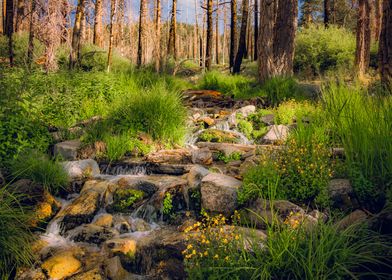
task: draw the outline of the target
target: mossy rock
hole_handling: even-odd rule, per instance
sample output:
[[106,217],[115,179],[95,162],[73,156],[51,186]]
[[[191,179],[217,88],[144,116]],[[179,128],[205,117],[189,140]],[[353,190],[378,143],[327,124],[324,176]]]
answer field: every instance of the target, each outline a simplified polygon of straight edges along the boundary
[[199,136],[198,141],[204,142],[225,143],[239,143],[240,140],[237,134],[227,131],[220,130],[214,129],[210,129],[203,131]]
[[112,209],[117,212],[128,212],[133,210],[135,205],[136,204],[142,200],[146,195],[143,191],[132,189],[117,189],[113,196],[113,200]]

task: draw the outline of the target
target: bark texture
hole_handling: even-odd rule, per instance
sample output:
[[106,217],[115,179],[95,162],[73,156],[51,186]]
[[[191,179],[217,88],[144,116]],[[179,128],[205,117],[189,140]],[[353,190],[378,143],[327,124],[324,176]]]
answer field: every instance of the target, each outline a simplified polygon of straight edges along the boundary
[[95,7],[94,27],[93,42],[96,45],[100,47],[103,47],[103,40],[102,36],[103,34],[102,23],[103,9],[102,4],[102,0],[96,0]]
[[230,43],[229,61],[229,65],[231,69],[232,68],[234,64],[235,56],[237,52],[237,5],[237,1],[235,0],[231,0],[231,24]]
[[75,18],[73,30],[70,59],[69,66],[70,69],[74,68],[77,62],[80,58],[81,35],[82,29],[82,20],[84,17],[85,0],[78,0],[78,3]]
[[140,6],[139,27],[139,34],[137,60],[137,66],[140,67],[145,64],[146,60],[145,53],[146,43],[147,29],[146,31],[147,25],[146,27],[147,21],[147,1],[145,0],[141,0],[140,2]]
[[172,3],[171,18],[169,34],[168,47],[168,55],[172,55],[175,60],[177,59],[176,39],[177,35],[177,24],[176,20],[177,8],[177,0],[173,0]]
[[207,26],[206,45],[206,51],[205,66],[207,70],[211,70],[212,54],[213,32],[213,21],[212,16],[213,4],[213,0],[207,0]]
[[324,0],[324,23],[325,27],[328,27],[330,20],[330,13],[331,15],[330,6],[330,0]]
[[233,73],[239,73],[242,62],[242,60],[246,51],[246,36],[247,32],[248,14],[249,0],[243,0],[242,3],[242,18],[240,34],[239,42],[238,51],[236,55],[235,60],[233,67]]
[[34,22],[36,6],[36,0],[31,0],[30,8],[30,12],[29,21],[30,19],[29,28],[29,39],[28,43],[27,62],[28,68],[31,69],[33,59],[34,49],[34,39],[35,35],[34,28]]
[[258,24],[259,18],[259,0],[254,0],[254,55],[253,59],[256,61],[258,58],[258,51],[257,46],[259,31],[259,22]]
[[383,5],[383,10],[382,25],[379,42],[379,65],[381,77],[382,84],[392,92],[392,0],[384,0]]
[[161,66],[161,0],[156,0],[155,22],[156,39],[155,52],[155,68],[156,72],[160,72]]
[[11,67],[14,65],[14,57],[13,40],[14,26],[13,28],[14,16],[14,9],[13,0],[3,0],[6,1],[6,5],[5,12],[6,12],[5,19],[5,29],[8,39],[9,62]]
[[117,1],[115,0],[111,0],[110,24],[109,43],[108,55],[107,64],[107,72],[110,72],[112,61],[113,44],[114,38],[114,20],[116,16]]
[[364,75],[368,69],[370,58],[370,42],[371,38],[370,7],[370,0],[359,0],[358,11],[357,27],[356,36],[356,50],[355,63],[357,70],[358,74],[360,77]]

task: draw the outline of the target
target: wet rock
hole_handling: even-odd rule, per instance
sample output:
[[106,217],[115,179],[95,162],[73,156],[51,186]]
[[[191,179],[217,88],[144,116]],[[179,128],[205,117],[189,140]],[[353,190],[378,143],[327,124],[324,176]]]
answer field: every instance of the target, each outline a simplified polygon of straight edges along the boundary
[[367,214],[363,211],[358,209],[351,213],[346,216],[336,224],[338,228],[343,230],[355,224],[363,223],[367,221]]
[[116,256],[106,260],[104,265],[105,269],[105,274],[107,279],[116,280],[122,280],[131,279],[129,274],[123,267],[121,263],[120,258]]
[[252,145],[234,144],[230,143],[221,143],[203,142],[199,142],[195,145],[200,148],[207,148],[213,152],[217,153],[218,152],[222,152],[225,156],[229,156],[234,153],[238,153],[243,154],[247,153],[251,151],[255,151],[256,150],[256,146]]
[[73,240],[77,242],[85,242],[89,243],[100,244],[105,241],[111,239],[119,234],[116,230],[110,228],[98,226],[93,224],[84,224],[71,230],[67,232],[67,236],[71,238],[71,240]]
[[354,195],[353,189],[351,185],[350,180],[346,179],[333,179],[329,182],[328,187],[329,196],[333,202],[333,207],[335,207],[344,210],[351,209],[357,207],[358,207],[358,203]]
[[238,189],[241,185],[241,181],[238,180],[232,177],[228,176],[222,174],[210,173],[202,179],[201,186],[201,200],[203,208],[209,211],[221,213],[228,215],[232,213],[236,209],[237,205],[237,193]]
[[262,138],[262,142],[268,144],[278,144],[282,143],[287,139],[289,132],[289,127],[284,125],[274,125],[270,127],[269,130],[266,135]]
[[209,127],[214,125],[215,124],[215,120],[209,117],[201,117],[203,118],[199,118],[198,121],[199,122],[203,123],[205,127]]
[[81,144],[80,140],[70,140],[68,141],[62,142],[55,144],[54,149],[54,156],[62,158],[62,159],[72,161],[77,159],[79,149],[81,148]]
[[46,272],[50,279],[57,280],[64,279],[73,275],[77,273],[81,269],[82,265],[80,261],[74,257],[71,252],[63,252],[51,257],[44,262],[41,267]]
[[212,164],[213,160],[213,155],[211,151],[207,148],[203,148],[199,149],[192,149],[192,163],[197,164],[209,165]]
[[114,239],[106,241],[103,246],[105,251],[109,252],[112,256],[117,255],[126,255],[127,257],[134,258],[136,251],[136,244],[137,244],[135,240],[130,238],[116,238],[118,239]]
[[78,179],[94,177],[99,175],[100,173],[99,167],[96,161],[95,161],[91,159],[84,159],[86,160],[73,161],[69,161],[61,163],[64,169],[72,180],[76,180]]
[[149,224],[142,219],[133,219],[130,226],[130,230],[133,232],[143,232],[151,230],[151,228],[150,224]]
[[113,226],[113,216],[110,214],[102,214],[95,218],[95,221],[93,221],[93,224],[97,226],[110,228],[111,227]]
[[86,181],[81,190],[81,193],[92,191],[94,191],[102,195],[109,189],[111,189],[115,188],[115,184],[109,181],[99,180],[88,180],[90,181]]
[[250,105],[246,106],[236,110],[236,114],[239,115],[240,115],[245,118],[248,117],[248,116],[256,111],[256,107],[253,105]]
[[[198,199],[199,201],[193,201],[198,198],[196,196],[195,198],[195,193],[200,191],[201,182],[204,177],[209,174],[209,171],[205,168],[201,166],[197,165],[193,166],[195,167],[192,167],[187,176],[187,180],[188,184],[183,188],[183,193],[186,204],[188,209],[192,209],[195,208],[195,204],[200,204],[200,196]],[[191,202],[192,199],[192,204]]]
[[62,219],[61,226],[64,231],[74,228],[81,224],[86,223],[90,223],[94,217],[99,208],[99,204],[100,194],[94,191],[87,191],[84,192],[62,211],[57,215]]
[[274,125],[274,121],[275,117],[274,114],[268,114],[263,116],[262,115],[261,120],[265,125],[270,126]]
[[146,158],[146,161],[154,163],[165,163],[180,164],[184,164],[191,163],[192,157],[191,152],[187,149],[176,149],[172,150],[163,150],[153,153],[149,154]]
[[29,268],[26,267],[22,268],[18,268],[15,276],[15,280],[46,280],[47,278],[43,272],[42,269],[38,268]]
[[197,141],[209,142],[218,143],[238,143],[240,142],[240,138],[238,134],[233,132],[229,131],[214,129],[205,129],[199,136]]
[[103,277],[101,269],[97,268],[81,273],[80,273],[76,275],[68,279],[70,280],[105,280],[105,278]]

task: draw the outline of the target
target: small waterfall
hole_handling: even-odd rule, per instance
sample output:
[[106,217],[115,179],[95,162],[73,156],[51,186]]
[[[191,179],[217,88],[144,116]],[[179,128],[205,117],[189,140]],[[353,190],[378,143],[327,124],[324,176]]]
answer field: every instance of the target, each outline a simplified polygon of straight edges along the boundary
[[130,163],[128,164],[119,164],[109,165],[111,164],[106,165],[102,165],[100,169],[102,174],[117,175],[130,175],[139,176],[148,175],[148,169],[146,165],[144,164]]

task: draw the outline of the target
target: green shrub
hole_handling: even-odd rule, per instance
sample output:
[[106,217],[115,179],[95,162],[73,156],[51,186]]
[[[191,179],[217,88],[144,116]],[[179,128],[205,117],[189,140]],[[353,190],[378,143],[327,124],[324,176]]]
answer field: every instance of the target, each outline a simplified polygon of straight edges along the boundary
[[120,212],[129,212],[134,209],[134,204],[139,201],[143,199],[144,195],[145,195],[143,191],[132,189],[119,189],[114,193],[113,200],[113,207],[112,205],[113,210]]
[[244,134],[248,139],[252,138],[253,128],[252,123],[248,121],[244,120],[239,120],[237,124],[238,130]]
[[170,192],[167,192],[163,201],[163,206],[162,211],[163,215],[170,216],[168,215],[172,214],[173,208],[173,200],[172,196]]
[[275,120],[274,120],[276,124],[291,124],[295,122],[310,121],[315,118],[318,113],[319,113],[319,109],[317,104],[313,104],[308,101],[303,101],[297,102],[294,100],[288,100],[284,102],[274,109]]
[[0,190],[0,273],[1,279],[6,279],[11,278],[11,274],[18,266],[27,265],[32,265],[33,257],[30,246],[30,244],[33,240],[33,235],[30,231],[28,226],[31,218],[31,216],[28,209],[25,209],[20,206],[21,196],[11,193],[8,187],[1,187]]
[[352,32],[341,27],[333,26],[326,28],[324,26],[310,25],[309,27],[301,29],[297,34],[295,42],[296,48],[295,52],[294,65],[295,72],[300,72],[308,77],[322,74],[330,70],[335,70],[340,68],[347,69],[351,69],[353,65],[356,45],[355,37]]
[[106,145],[106,150],[105,155],[107,159],[111,161],[115,161],[120,160],[123,156],[124,158],[125,154],[131,150],[131,145],[130,141],[131,139],[131,135],[124,133],[125,134],[115,135],[106,135],[103,139]]
[[241,160],[242,154],[238,152],[234,152],[229,155],[225,155],[223,152],[219,152],[217,155],[217,159],[224,162],[226,164],[230,162],[235,161]]
[[18,155],[17,157],[9,162],[9,168],[13,177],[20,178],[29,179],[37,183],[42,184],[46,188],[52,193],[57,194],[60,189],[67,186],[69,179],[67,174],[59,163],[55,161],[50,160],[46,155],[38,151],[30,150],[26,150]]
[[301,91],[297,83],[293,78],[287,77],[275,77],[266,81],[262,86],[262,90],[267,97],[272,106],[276,106],[282,102],[286,100],[293,99],[299,100],[303,98]]

